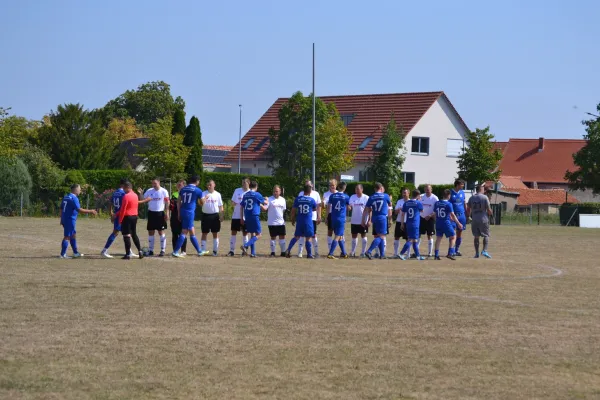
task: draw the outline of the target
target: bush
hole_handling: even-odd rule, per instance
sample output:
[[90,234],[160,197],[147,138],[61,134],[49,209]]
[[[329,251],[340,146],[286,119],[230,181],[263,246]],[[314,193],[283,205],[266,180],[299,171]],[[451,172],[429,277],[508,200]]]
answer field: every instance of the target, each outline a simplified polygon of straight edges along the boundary
[[[436,195],[439,199],[443,199],[443,196],[444,190],[449,189],[454,189],[454,185],[452,184],[432,184],[432,193]],[[422,193],[424,193],[425,189],[425,185],[423,184],[424,185],[419,185],[418,190]]]
[[216,184],[216,190],[221,193],[223,200],[230,200],[236,188],[241,187],[241,180],[245,177],[258,182],[258,191],[264,196],[271,196],[272,192],[273,186],[277,184],[281,186],[284,195],[291,195],[295,196],[301,190],[294,181],[293,179],[282,181],[276,178],[268,176],[258,176],[239,174],[235,174],[223,172],[204,172],[202,186],[204,189],[205,183],[212,179]]
[[9,215],[15,215],[19,213],[22,198],[24,206],[28,206],[32,187],[32,180],[25,163],[20,159],[12,157],[2,157],[0,160],[0,175],[2,179],[0,186],[0,214]]
[[47,207],[50,200],[53,200],[62,196],[63,192],[62,188],[64,184],[66,173],[58,167],[44,151],[37,147],[27,144],[19,157],[24,162],[27,167],[32,180],[32,191],[30,201],[35,202],[42,201]]

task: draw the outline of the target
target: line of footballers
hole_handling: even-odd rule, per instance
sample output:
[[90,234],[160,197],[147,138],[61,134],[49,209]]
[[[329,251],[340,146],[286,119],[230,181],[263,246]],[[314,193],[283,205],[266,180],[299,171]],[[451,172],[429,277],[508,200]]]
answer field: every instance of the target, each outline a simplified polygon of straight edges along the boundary
[[[427,184],[424,195],[415,189],[411,194],[407,188],[402,191],[402,197],[392,209],[391,199],[380,182],[374,185],[375,193],[370,196],[364,194],[362,185],[357,185],[351,198],[345,193],[346,183],[331,180],[322,200],[310,181],[306,181],[303,189],[294,200],[291,212],[291,223],[295,228],[294,236],[286,247],[286,229],[284,215],[286,203],[279,185],[274,187],[272,196],[265,198],[258,191],[258,182],[243,179],[241,187],[235,190],[232,199],[234,210],[231,223],[231,235],[229,256],[234,256],[238,232],[242,232],[243,243],[240,248],[242,256],[256,257],[256,243],[262,235],[260,212],[267,212],[271,252],[270,256],[275,257],[277,238],[282,256],[290,258],[293,247],[298,243],[298,258],[306,246],[307,258],[318,257],[317,227],[320,223],[322,208],[327,209],[328,245],[328,259],[336,259],[335,250],[340,247],[340,258],[357,257],[358,237],[361,236],[362,248],[358,256],[362,258],[386,258],[386,239],[394,214],[396,218],[393,258],[403,260],[410,258],[424,260],[419,248],[421,235],[428,235],[428,256],[440,261],[440,246],[444,236],[448,237],[449,245],[446,257],[453,260],[462,255],[459,250],[468,217],[472,218],[471,228],[474,237],[475,257],[491,258],[488,249],[490,232],[488,216],[492,214],[489,199],[484,193],[485,185],[477,185],[477,193],[465,202],[464,183],[459,180],[455,181],[454,189],[445,191],[441,201],[431,191],[431,186]],[[107,251],[120,232],[123,236],[126,251],[124,259],[137,258],[154,255],[154,232],[158,231],[161,245],[159,256],[165,256],[166,241],[165,228],[170,215],[173,244],[172,257],[186,257],[187,236],[199,256],[211,254],[205,247],[208,233],[213,233],[213,256],[218,255],[218,236],[223,218],[223,203],[213,181],[209,181],[205,192],[199,188],[199,177],[193,176],[187,181],[177,182],[177,195],[170,199],[166,190],[160,187],[159,179],[152,180],[152,188],[145,192],[139,192],[143,199],[139,199],[130,182],[124,179],[111,198],[111,219],[115,225],[101,253],[102,257],[113,258]],[[75,258],[83,256],[77,249],[75,225],[78,213],[96,214],[95,210],[82,209],[77,197],[81,190],[79,185],[73,185],[70,193],[63,198],[61,209],[61,221],[64,231],[60,258],[70,258],[66,253],[70,243]],[[150,203],[148,216],[149,250],[143,251],[136,231],[138,206],[143,203]],[[197,204],[202,205],[202,245],[197,240],[194,226]],[[345,227],[350,211],[352,246],[350,253],[345,250]],[[374,239],[367,250],[368,228],[372,228]],[[132,240],[139,253],[132,253]],[[483,248],[480,254],[480,238],[483,238]],[[404,239],[405,243],[400,251],[400,239]]]

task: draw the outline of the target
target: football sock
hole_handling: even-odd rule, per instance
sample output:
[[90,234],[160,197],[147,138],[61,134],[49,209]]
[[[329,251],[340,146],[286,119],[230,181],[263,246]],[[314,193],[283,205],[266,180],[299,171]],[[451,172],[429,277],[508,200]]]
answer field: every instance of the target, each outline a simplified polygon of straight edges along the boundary
[[413,249],[415,252],[415,254],[419,259],[420,255],[418,244],[417,242],[413,242],[412,245]]
[[399,240],[394,240],[394,256],[397,256],[398,255],[399,247]]
[[285,239],[280,239],[279,242],[281,252],[285,252],[286,250],[286,243]]
[[246,245],[249,240],[249,235],[247,234],[245,235],[243,235],[243,245],[246,246]]
[[439,250],[435,250],[435,257],[439,257]]
[[176,233],[172,231],[172,247],[174,252],[177,247],[177,243],[179,238],[179,234],[176,234]]
[[355,254],[357,245],[358,243],[358,238],[352,238],[351,247],[351,253],[354,254]]
[[244,247],[248,248],[254,245],[258,239],[258,237],[257,236],[253,236],[247,243]]
[[330,248],[329,255],[333,255],[336,248],[338,244],[338,242],[336,241],[332,241],[332,244],[331,242]]
[[237,235],[232,235],[230,239],[230,252],[234,252],[236,244]]
[[117,237],[113,234],[115,233],[111,233],[111,234],[108,238],[104,248],[104,251],[106,251],[112,244],[116,238]]
[[303,237],[298,240],[299,241],[298,254],[302,254],[303,248],[304,248],[305,238],[304,239]]
[[206,251],[206,240],[201,240],[201,251]]
[[366,250],[368,242],[368,241],[367,237],[363,237],[365,238],[362,238],[362,249],[361,254],[364,254]]
[[70,239],[70,244],[72,248],[74,253],[78,253],[77,245],[75,237]]
[[344,255],[348,254],[346,252],[345,245],[345,241],[344,239],[340,239],[338,243],[340,248],[343,255]]
[[334,241],[332,237],[331,236],[327,236],[327,239],[328,247],[331,247],[332,242]]
[[310,257],[311,257],[313,253],[312,252],[312,242],[308,240],[306,240],[306,244],[307,256]]
[[[408,239],[406,243],[408,244],[407,257],[410,258],[411,254],[411,242],[409,242]],[[403,252],[400,253],[403,254]]]
[[177,242],[174,248],[174,252],[177,253],[181,250],[182,247],[185,240],[186,240],[186,236],[184,234],[180,234],[177,240]]
[[182,252],[186,252],[187,244],[187,238],[184,234],[184,238],[183,243],[180,248],[181,253]]
[[386,257],[385,256],[385,252],[386,240],[384,239],[380,242],[379,247],[380,258]]
[[484,237],[483,240],[483,251],[487,252],[488,248],[489,239],[488,237]]
[[154,235],[148,237],[148,243],[149,251],[150,251],[154,252],[154,248],[155,240]]
[[276,250],[276,241],[274,240],[270,240],[270,248],[272,253],[274,253]]
[[162,234],[160,237],[160,248],[161,252],[164,252],[166,249],[166,242],[167,242],[166,238],[166,234]]
[[428,242],[428,255],[432,254],[433,249],[434,245],[434,241],[433,239],[429,239]]
[[457,238],[456,240],[455,251],[459,251],[459,248],[462,242],[462,238]]
[[477,237],[475,238],[474,239],[474,245],[476,254],[479,255],[480,241],[481,240]]
[[194,247],[197,252],[200,252],[200,246],[197,239],[195,235],[191,235],[190,237],[190,241]]
[[69,244],[69,241],[65,240],[63,240],[61,244],[61,256],[67,255],[66,254]]
[[401,255],[405,253],[410,250],[409,249],[411,244],[412,243],[407,241],[404,245],[401,251]]
[[138,237],[135,231],[134,230],[131,237],[136,248],[137,248],[138,252],[141,252],[141,245]]
[[450,247],[448,251],[449,256],[450,255],[454,255],[455,253],[455,249],[454,247]]
[[298,239],[295,238],[295,237],[291,239],[289,243],[287,251],[290,252],[298,240]]
[[218,238],[214,238],[213,241],[213,252],[218,252],[219,244],[219,240]]
[[127,236],[125,236],[123,237],[125,248],[125,254],[128,255],[131,253],[131,237]]
[[[255,244],[256,241],[253,241],[253,243],[251,238],[250,242],[252,242],[251,246],[250,244],[251,253],[252,255],[256,255]],[[255,238],[254,236],[253,240]]]
[[[313,239],[312,237],[312,242],[311,244],[313,248],[314,246],[314,253],[317,254],[318,254],[318,240],[316,236]],[[307,248],[307,253],[308,251],[308,246]]]
[[370,254],[375,248],[378,248],[382,240],[381,238],[377,237],[376,237],[371,244],[367,252],[368,253]]

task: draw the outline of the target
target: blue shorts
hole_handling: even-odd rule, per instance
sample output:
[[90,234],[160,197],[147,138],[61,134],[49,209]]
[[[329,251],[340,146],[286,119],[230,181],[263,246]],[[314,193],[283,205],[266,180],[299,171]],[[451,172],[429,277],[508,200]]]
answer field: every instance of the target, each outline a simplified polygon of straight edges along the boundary
[[306,224],[301,224],[297,223],[296,225],[294,237],[313,237],[314,235],[314,226],[312,222],[312,220],[310,223]]
[[335,236],[344,236],[345,226],[345,220],[333,220],[331,225],[333,232]]
[[448,221],[447,223],[437,224],[436,225],[436,233],[437,237],[441,237],[446,236],[447,239],[456,235],[454,227],[455,224]]
[[467,222],[465,214],[456,214],[457,219],[458,219],[462,226],[462,229],[458,229],[458,228],[455,222],[452,224],[455,230],[461,231],[465,229],[466,227]]
[[407,225],[405,226],[406,230],[406,234],[408,239],[414,239],[416,240],[420,238],[420,227],[416,225]]
[[114,222],[113,226],[114,224],[114,229],[115,231],[119,231],[120,233],[121,229],[121,224],[119,222],[118,216],[117,219],[116,217]]
[[377,235],[383,235],[387,234],[388,230],[387,225],[387,218],[383,219],[381,219],[373,220],[373,232],[377,232]]
[[63,222],[64,236],[65,237],[70,237],[76,234],[76,225],[75,221],[71,221],[67,222]]
[[193,228],[194,228],[194,217],[195,217],[194,213],[190,214],[181,214],[181,229],[189,230]]
[[245,223],[244,228],[245,226],[245,231],[249,233],[255,233],[259,234],[262,232],[261,228],[260,217],[258,216],[252,216],[251,218],[245,219]]

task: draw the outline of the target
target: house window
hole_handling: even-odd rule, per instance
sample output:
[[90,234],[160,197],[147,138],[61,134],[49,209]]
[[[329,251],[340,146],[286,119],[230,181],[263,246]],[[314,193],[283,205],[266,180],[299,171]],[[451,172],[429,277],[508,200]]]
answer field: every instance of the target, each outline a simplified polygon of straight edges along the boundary
[[260,150],[263,146],[269,139],[268,137],[264,137],[254,149],[254,151],[256,151]]
[[413,172],[402,172],[403,178],[404,183],[409,183],[414,185],[415,183],[415,173]]
[[472,191],[473,191],[477,188],[474,186],[476,186],[474,181],[467,181],[465,185],[465,190]]
[[464,143],[462,139],[447,139],[447,157],[459,157],[463,152]]
[[355,116],[355,114],[342,114],[340,117],[345,127],[347,127],[352,121]]
[[378,142],[375,147],[375,149],[380,150],[383,146],[383,138],[381,138]]
[[255,140],[255,138],[250,138],[243,147],[243,150],[247,150],[252,144]]
[[421,137],[413,137],[412,140],[411,153],[414,154],[425,155],[429,155],[429,138]]
[[358,148],[358,150],[364,150],[374,137],[370,136],[366,138],[365,138]]
[[372,180],[372,174],[368,173],[370,172],[366,170],[361,170],[363,171],[359,171],[359,181],[362,182],[367,182]]

